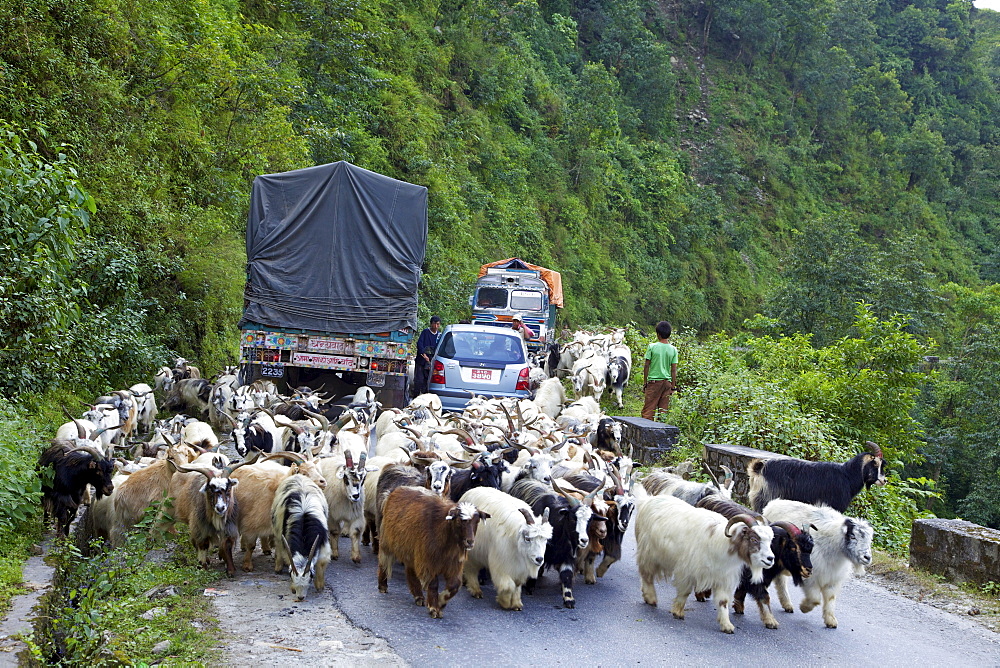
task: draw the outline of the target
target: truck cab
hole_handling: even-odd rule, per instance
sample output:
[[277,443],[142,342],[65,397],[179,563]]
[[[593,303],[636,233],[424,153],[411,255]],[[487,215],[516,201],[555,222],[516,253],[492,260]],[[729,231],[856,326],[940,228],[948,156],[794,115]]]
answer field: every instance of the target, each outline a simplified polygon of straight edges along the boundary
[[[560,302],[554,304],[551,274],[558,277],[558,273],[529,265],[515,258],[504,262],[502,266],[484,266],[470,300],[473,324],[510,328],[513,314],[522,314],[523,322],[535,333],[534,337],[526,341],[529,351],[536,351],[554,338],[557,305],[561,307],[561,283],[560,288]],[[547,280],[542,274],[543,270],[549,275]]]

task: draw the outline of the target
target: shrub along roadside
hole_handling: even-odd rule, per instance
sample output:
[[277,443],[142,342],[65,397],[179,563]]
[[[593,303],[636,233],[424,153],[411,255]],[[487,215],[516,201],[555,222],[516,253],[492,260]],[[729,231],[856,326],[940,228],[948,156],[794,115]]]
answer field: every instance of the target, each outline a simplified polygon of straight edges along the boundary
[[151,510],[146,519],[119,549],[98,549],[88,556],[67,540],[61,541],[52,553],[57,570],[54,587],[43,602],[44,613],[30,638],[26,639],[34,665],[84,665],[103,666],[152,664],[169,656],[172,662],[218,665],[220,658],[214,649],[217,633],[210,599],[201,595],[205,587],[218,579],[217,571],[200,569],[192,549],[183,536],[177,537],[177,545],[163,543],[149,528],[153,514]]
[[29,555],[29,548],[40,536],[40,482],[35,468],[40,445],[45,440],[41,435],[44,430],[22,410],[0,397],[0,507],[3,511],[0,515],[0,616],[9,609],[11,597],[21,592],[22,566]]
[[[815,349],[807,336],[728,336],[722,333],[700,341],[689,331],[671,337],[679,352],[678,378],[681,391],[675,395],[664,421],[680,428],[680,444],[665,463],[675,463],[686,459],[702,461],[702,443],[730,443],[812,460],[845,461],[861,450],[864,440],[878,441],[886,454],[889,484],[859,494],[847,512],[870,520],[876,528],[876,546],[898,556],[908,552],[911,521],[928,513],[919,511],[917,500],[936,496],[932,482],[922,478],[902,478],[899,474],[905,464],[918,460],[919,424],[912,418],[918,389],[929,378],[915,370],[928,349],[907,331],[902,318],[877,319],[864,304],[859,305],[851,333],[829,345]],[[633,350],[632,381],[627,389],[625,414],[637,415],[642,399],[642,370],[645,347],[654,340],[635,333],[629,340]],[[605,409],[614,412],[612,403],[604,400]]]

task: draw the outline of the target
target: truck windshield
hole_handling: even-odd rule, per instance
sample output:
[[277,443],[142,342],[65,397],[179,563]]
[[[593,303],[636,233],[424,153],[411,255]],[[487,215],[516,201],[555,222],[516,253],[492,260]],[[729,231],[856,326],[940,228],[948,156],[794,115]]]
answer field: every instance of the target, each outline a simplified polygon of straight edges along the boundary
[[477,294],[476,308],[483,309],[496,308],[503,309],[507,309],[507,297],[508,293],[506,289],[495,287],[480,287]]
[[511,290],[510,309],[518,311],[542,311],[542,296],[541,292],[522,290]]
[[501,332],[494,333],[470,332],[459,331],[446,333],[437,351],[437,356],[460,361],[470,361],[501,362],[509,364],[519,364],[525,361],[522,341],[519,336]]

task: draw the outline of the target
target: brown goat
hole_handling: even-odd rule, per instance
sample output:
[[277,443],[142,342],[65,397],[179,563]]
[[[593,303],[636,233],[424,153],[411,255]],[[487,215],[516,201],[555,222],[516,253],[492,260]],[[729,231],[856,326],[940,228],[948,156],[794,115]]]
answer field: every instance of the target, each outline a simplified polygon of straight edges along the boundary
[[[447,601],[457,593],[462,584],[462,575],[467,553],[473,546],[479,522],[490,517],[488,513],[478,511],[472,504],[453,502],[423,488],[399,487],[391,492],[385,502],[381,520],[378,577],[378,590],[386,594],[394,563],[397,559],[404,563],[408,585],[417,606],[427,605],[430,617],[441,618]],[[446,590],[439,595],[438,588],[442,581]]]
[[[284,480],[299,472],[315,482],[323,490],[327,484],[319,469],[318,463],[297,453],[282,452],[269,454],[258,464],[245,467],[233,472],[232,478],[240,480],[240,484],[235,491],[235,496],[240,512],[237,520],[243,557],[242,569],[246,572],[253,571],[252,556],[259,538],[263,554],[270,554],[274,538],[271,514],[272,503],[277,489]],[[290,467],[282,466],[273,462],[264,462],[273,459],[292,459],[295,463]]]

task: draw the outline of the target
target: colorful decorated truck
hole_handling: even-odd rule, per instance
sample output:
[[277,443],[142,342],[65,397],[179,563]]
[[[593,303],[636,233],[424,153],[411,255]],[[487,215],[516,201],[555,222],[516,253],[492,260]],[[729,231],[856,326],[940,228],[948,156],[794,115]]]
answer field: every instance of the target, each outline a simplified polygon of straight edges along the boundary
[[274,380],[282,391],[304,385],[343,397],[365,384],[373,388],[384,407],[405,405],[410,344],[417,327],[417,291],[427,238],[427,189],[341,162],[255,178],[246,233],[247,267],[244,310],[241,322],[241,382],[248,383],[261,378]]
[[558,272],[513,258],[482,265],[474,292],[470,300],[474,324],[510,327],[513,315],[520,314],[524,322],[536,335],[526,342],[529,350],[536,351],[556,338],[556,308],[563,308],[563,298],[561,276]]

